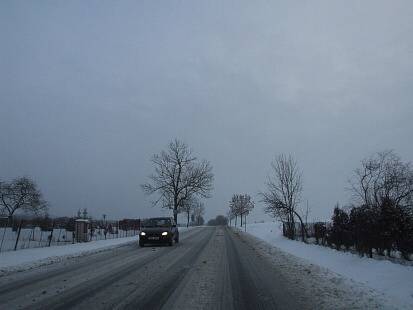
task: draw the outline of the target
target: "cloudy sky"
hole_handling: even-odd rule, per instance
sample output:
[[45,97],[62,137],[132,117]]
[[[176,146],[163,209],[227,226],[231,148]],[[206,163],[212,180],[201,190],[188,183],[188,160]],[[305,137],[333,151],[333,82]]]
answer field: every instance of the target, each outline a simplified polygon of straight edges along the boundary
[[214,167],[215,179],[213,198],[206,202],[208,218],[224,212],[232,193],[250,193],[257,201],[255,219],[264,217],[257,195],[263,187],[272,160],[276,154],[291,153],[297,160],[303,172],[304,187],[303,198],[311,207],[311,220],[330,217],[334,204],[350,202],[346,183],[363,157],[384,149],[394,149],[406,161],[413,161],[413,2],[369,0],[331,1],[147,1],[0,1],[0,180],[8,180],[25,174],[35,179],[49,203],[52,215],[73,215],[80,208],[87,208],[96,218],[105,213],[109,218],[142,217],[161,214],[142,193],[139,186],[151,172],[150,157],[164,148],[175,137],[184,140],[200,158],[208,159]]

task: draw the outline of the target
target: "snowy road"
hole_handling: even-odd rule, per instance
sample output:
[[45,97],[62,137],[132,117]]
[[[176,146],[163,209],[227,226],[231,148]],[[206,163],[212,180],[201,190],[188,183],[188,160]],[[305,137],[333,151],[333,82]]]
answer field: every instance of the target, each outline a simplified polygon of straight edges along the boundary
[[[331,309],[332,304],[310,293],[306,293],[296,275],[290,278],[289,271],[300,266],[290,266],[287,257],[278,265],[268,259],[256,245],[253,239],[246,237],[227,228],[204,227],[194,229],[182,234],[180,243],[172,247],[149,247],[141,248],[134,244],[83,257],[79,257],[29,271],[10,274],[0,278],[0,300],[2,309],[178,309]],[[353,301],[344,299],[344,303],[336,303],[334,308],[364,308],[365,304],[357,305],[357,295]],[[342,287],[332,289],[339,299]],[[330,302],[335,300],[330,296],[326,296]],[[313,277],[309,273],[304,277]]]

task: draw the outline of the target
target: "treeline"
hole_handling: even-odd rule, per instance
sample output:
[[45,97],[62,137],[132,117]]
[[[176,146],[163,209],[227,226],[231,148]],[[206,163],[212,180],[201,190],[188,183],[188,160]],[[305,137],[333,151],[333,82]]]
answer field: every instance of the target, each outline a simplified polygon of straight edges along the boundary
[[327,228],[325,223],[315,223],[314,232],[314,236],[317,242],[324,240],[330,246],[334,246],[337,250],[354,248],[361,255],[373,256],[373,251],[379,255],[384,255],[391,256],[393,251],[398,251],[404,259],[409,259],[413,252],[413,217],[404,209],[396,205],[391,199],[384,199],[381,205],[376,207],[365,205],[357,207],[352,207],[349,211],[335,207],[331,226]]
[[391,255],[392,251],[398,251],[407,260],[413,252],[413,171],[409,163],[402,162],[399,156],[392,151],[385,151],[362,161],[361,167],[355,171],[355,177],[351,183],[353,192],[359,204],[350,207],[346,210],[335,207],[332,219],[332,226],[329,235],[329,242],[333,244],[339,249],[343,246],[347,248],[352,247],[362,255],[366,254],[372,258],[373,250],[380,255]]
[[352,205],[342,208],[336,206],[334,210],[331,223],[315,223],[311,225],[306,224],[308,209],[305,213],[300,207],[300,201],[302,189],[301,172],[295,160],[290,156],[280,155],[272,164],[272,173],[268,178],[266,191],[260,194],[266,206],[265,211],[283,222],[283,233],[287,238],[294,239],[299,236],[307,243],[309,237],[314,237],[317,243],[328,245],[339,250],[352,249],[363,255],[371,257],[375,254],[391,256],[393,252],[398,252],[404,259],[409,259],[413,253],[413,170],[409,162],[403,162],[399,156],[393,151],[383,151],[362,160],[361,166],[354,171],[354,175],[350,182],[350,189],[353,195]]
[[[337,205],[334,209],[331,223],[327,224],[321,222],[306,226],[307,237],[315,237],[316,243],[330,246],[340,250],[355,250],[362,256],[366,255],[370,257],[374,254],[391,256],[395,252],[399,252],[403,258],[409,259],[413,253],[413,171],[409,163],[402,162],[399,156],[392,151],[386,151],[377,154],[362,161],[362,166],[355,171],[355,175],[351,183],[351,187],[356,203],[343,209]],[[287,237],[289,234],[284,232]]]
[[255,205],[255,204],[251,198],[251,196],[247,194],[234,194],[231,199],[229,203],[228,217],[230,222],[230,227],[233,219],[234,221],[235,219],[235,226],[237,226],[238,222],[238,218],[240,218],[240,223],[242,228],[243,224],[244,221],[245,224],[247,215],[254,209]]
[[208,226],[226,226],[228,223],[228,218],[222,215],[217,215],[215,219],[210,219],[207,223]]

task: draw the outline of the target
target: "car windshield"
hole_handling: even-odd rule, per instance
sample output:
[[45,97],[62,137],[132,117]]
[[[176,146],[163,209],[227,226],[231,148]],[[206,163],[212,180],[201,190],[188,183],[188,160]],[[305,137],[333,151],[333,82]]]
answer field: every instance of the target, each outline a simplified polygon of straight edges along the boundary
[[156,219],[148,219],[144,221],[142,226],[145,227],[167,227],[171,226],[171,220],[169,219],[158,219],[154,218]]

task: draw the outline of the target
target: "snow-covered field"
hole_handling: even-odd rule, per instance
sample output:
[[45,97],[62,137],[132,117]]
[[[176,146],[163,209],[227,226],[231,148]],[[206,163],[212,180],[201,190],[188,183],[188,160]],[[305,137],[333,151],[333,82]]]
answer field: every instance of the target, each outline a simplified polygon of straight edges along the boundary
[[290,254],[303,259],[308,262],[328,269],[341,276],[355,281],[375,290],[401,307],[413,309],[413,267],[393,263],[389,261],[380,261],[345,252],[341,252],[325,247],[314,245],[309,245],[298,241],[288,240],[282,236],[282,229],[280,223],[276,222],[269,222],[265,223],[247,224],[247,230],[248,233]]
[[[11,272],[31,269],[39,266],[46,265],[61,261],[65,259],[70,258],[87,255],[138,241],[138,236],[131,236],[133,237],[128,237],[95,241],[57,246],[24,249],[17,251],[0,252],[0,275]],[[180,227],[179,229],[180,233],[184,233],[192,228]]]

